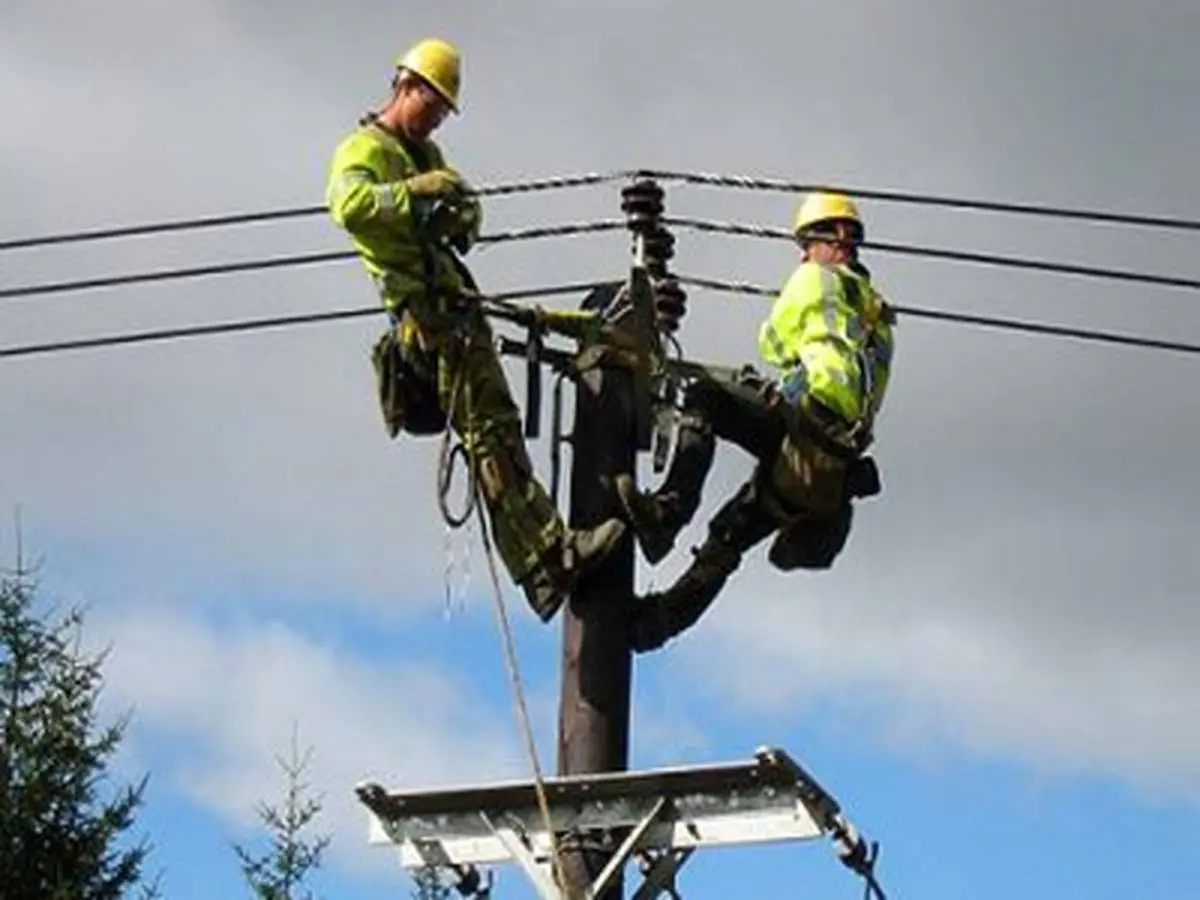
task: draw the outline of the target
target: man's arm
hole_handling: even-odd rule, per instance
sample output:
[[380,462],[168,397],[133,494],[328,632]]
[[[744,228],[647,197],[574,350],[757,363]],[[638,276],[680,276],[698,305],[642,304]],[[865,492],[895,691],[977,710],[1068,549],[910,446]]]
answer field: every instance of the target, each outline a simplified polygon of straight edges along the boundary
[[476,241],[481,233],[483,220],[483,211],[480,197],[471,192],[470,184],[456,167],[447,160],[439,147],[435,152],[436,165],[453,173],[460,180],[463,190],[456,198],[455,203],[457,213],[449,231],[455,247],[461,253],[465,254]]
[[803,263],[792,274],[775,300],[768,316],[761,324],[758,337],[760,355],[767,364],[784,370],[796,362],[795,349],[812,318],[811,313],[825,302],[826,280],[827,273],[816,263]]
[[412,223],[412,195],[406,180],[387,182],[380,175],[386,170],[381,147],[364,135],[355,133],[342,142],[335,152],[330,168],[326,192],[326,200],[331,216],[338,225],[351,232],[382,228],[406,228]]

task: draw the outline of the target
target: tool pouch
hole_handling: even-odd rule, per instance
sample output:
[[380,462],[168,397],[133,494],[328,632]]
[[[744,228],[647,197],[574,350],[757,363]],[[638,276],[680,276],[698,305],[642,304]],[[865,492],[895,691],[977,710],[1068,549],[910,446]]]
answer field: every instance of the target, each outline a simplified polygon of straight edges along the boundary
[[437,382],[438,360],[435,352],[426,352],[413,342],[400,343],[394,329],[389,328],[374,344],[371,355],[376,381],[379,406],[388,435],[393,439],[402,431],[415,436],[438,434],[446,428],[447,416],[438,401]]
[[847,495],[852,498],[864,498],[881,494],[882,486],[879,471],[874,459],[869,456],[862,456],[853,460],[848,464],[845,479],[845,484]]
[[768,552],[768,561],[776,569],[787,572],[798,569],[815,570],[829,569],[846,545],[852,524],[853,510],[850,502],[845,502],[833,516],[804,516],[794,519],[777,533]]
[[772,494],[781,501],[784,508],[796,509],[819,516],[833,515],[844,499],[846,487],[847,461],[826,452],[812,441],[805,438],[787,434],[767,473]]

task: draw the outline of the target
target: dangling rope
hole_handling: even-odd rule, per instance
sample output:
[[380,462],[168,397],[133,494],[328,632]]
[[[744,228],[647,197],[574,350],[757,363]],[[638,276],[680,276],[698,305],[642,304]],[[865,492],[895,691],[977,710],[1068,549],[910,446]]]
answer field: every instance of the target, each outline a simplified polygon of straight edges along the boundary
[[[451,428],[449,420],[443,432],[439,455],[437,497],[440,511],[447,525],[454,529],[460,528],[468,522],[476,506],[476,475],[474,466],[470,463],[468,451],[464,443],[460,440],[451,445]],[[454,462],[455,458],[461,458],[466,469],[468,483],[466,505],[461,514],[456,516],[450,509],[448,497],[453,481]],[[456,401],[456,390],[451,393],[451,405]]]
[[[462,357],[452,385],[447,422],[441,445],[438,482],[438,502],[444,518],[451,527],[458,528],[468,521],[473,511],[477,517],[488,565],[498,623],[500,628],[506,665],[514,695],[518,721],[534,773],[535,793],[549,842],[554,876],[561,887],[566,884],[544,784],[544,779],[529,715],[511,629],[495,560],[495,552],[485,513],[477,471],[477,462],[471,449],[462,439],[450,449],[453,412],[456,408],[459,390],[464,389],[464,420],[472,424],[474,414],[470,386],[465,374],[472,343],[469,333],[460,343]],[[453,459],[460,454],[467,469],[469,492],[466,509],[459,518],[450,512],[446,498],[450,487]]]

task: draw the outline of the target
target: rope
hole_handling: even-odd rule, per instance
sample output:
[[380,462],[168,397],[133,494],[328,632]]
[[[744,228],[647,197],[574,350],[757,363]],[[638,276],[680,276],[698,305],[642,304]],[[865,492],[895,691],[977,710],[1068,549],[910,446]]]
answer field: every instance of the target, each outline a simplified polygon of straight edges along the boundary
[[[1043,260],[878,242],[864,241],[860,246],[881,252],[1005,267],[1020,268],[1105,279],[1137,282],[1196,290],[1200,288],[1200,279],[1188,278],[1060,263]],[[720,222],[684,217],[662,217],[664,224],[706,232],[781,240],[792,242],[796,239],[790,231],[770,227],[728,222]]]
[[535,793],[549,842],[554,875],[560,885],[565,886],[566,882],[545,788],[543,776],[526,702],[510,625],[507,615],[494,557],[495,553],[481,504],[477,503],[476,507],[492,585],[496,612],[502,635],[506,664],[513,690],[519,721],[533,769]]
[[[1061,326],[1023,320],[1015,320],[907,306],[888,303],[891,308],[900,314],[943,321],[1024,332],[1143,348],[1167,350],[1191,354],[1200,354],[1200,344],[1171,341]],[[717,291],[764,297],[775,297],[778,291],[745,282],[719,280],[701,277],[677,275],[676,279],[681,283]]]
[[472,421],[474,413],[469,382],[466,378],[466,360],[471,348],[471,341],[468,336],[461,344],[464,361],[459,367],[452,389],[447,426],[443,433],[441,470],[439,474],[439,504],[448,523],[455,527],[466,522],[472,510],[476,515],[486,556],[498,623],[501,632],[506,666],[513,691],[519,725],[533,769],[535,793],[550,845],[554,875],[560,885],[566,885],[544,783],[544,778],[529,715],[513,639],[495,559],[495,552],[481,494],[482,488],[476,473],[478,464],[470,450],[460,440],[454,451],[461,451],[470,475],[470,499],[467,511],[456,526],[443,503],[442,484],[449,485],[449,477],[443,475],[454,453],[446,454],[452,424],[451,420],[459,390],[465,386],[464,416],[468,422]]
[[[444,430],[439,453],[438,486],[438,504],[444,520],[450,528],[457,529],[466,524],[474,510],[476,498],[475,490],[476,472],[468,457],[467,451],[462,441],[456,443],[450,448],[451,428],[449,422]],[[454,458],[461,457],[466,467],[468,480],[468,491],[466,505],[461,515],[455,516],[449,509],[448,496],[452,480]]]

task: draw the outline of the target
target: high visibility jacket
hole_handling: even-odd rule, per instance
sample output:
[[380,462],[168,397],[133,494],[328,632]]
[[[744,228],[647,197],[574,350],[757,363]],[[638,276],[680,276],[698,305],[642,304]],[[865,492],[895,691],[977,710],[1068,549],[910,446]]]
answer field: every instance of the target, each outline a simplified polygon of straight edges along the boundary
[[[411,197],[404,180],[416,173],[447,166],[442,150],[430,139],[418,146],[367,120],[340,142],[333,155],[327,180],[326,201],[332,219],[349,233],[353,245],[378,288],[385,307],[394,312],[412,302],[426,300],[429,286],[454,294],[465,288],[461,274],[425,226],[423,218],[428,201]],[[477,230],[483,214],[476,196],[465,199]]]
[[881,407],[887,389],[894,346],[890,312],[884,300],[871,283],[869,273],[861,264],[825,265],[806,260],[789,278],[759,330],[758,345],[764,361],[781,369],[781,392],[790,402],[797,403],[806,395],[836,415],[848,428],[857,424],[868,434]]

